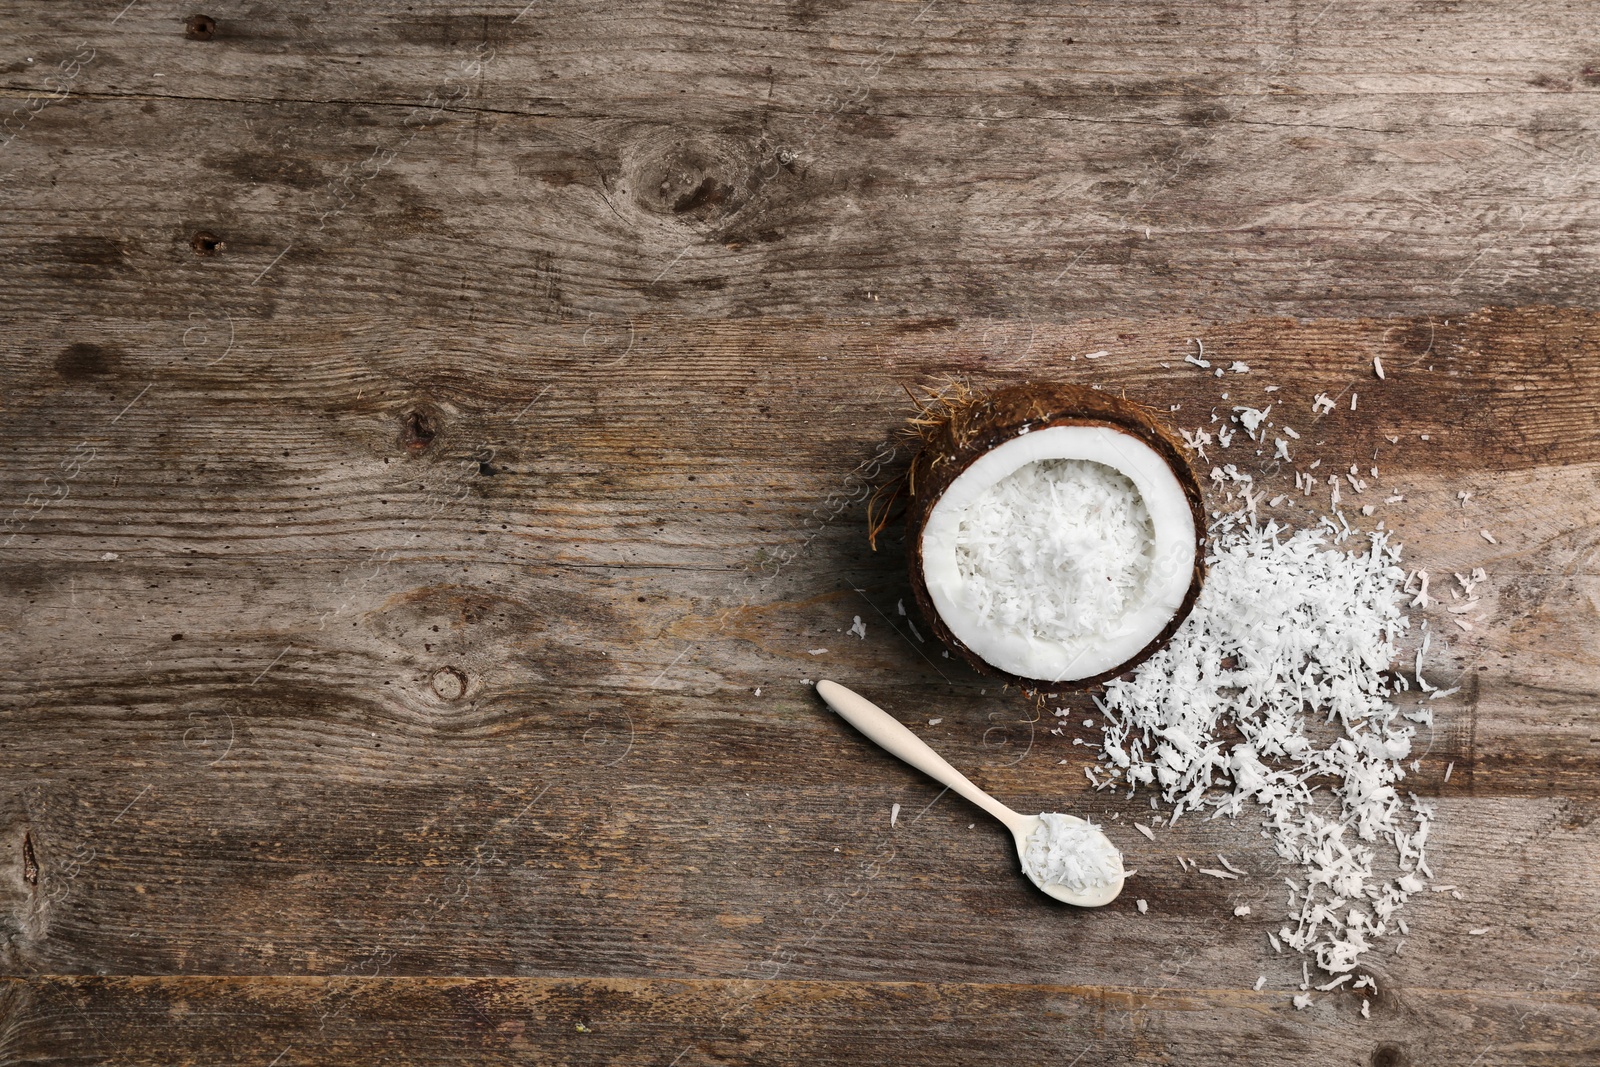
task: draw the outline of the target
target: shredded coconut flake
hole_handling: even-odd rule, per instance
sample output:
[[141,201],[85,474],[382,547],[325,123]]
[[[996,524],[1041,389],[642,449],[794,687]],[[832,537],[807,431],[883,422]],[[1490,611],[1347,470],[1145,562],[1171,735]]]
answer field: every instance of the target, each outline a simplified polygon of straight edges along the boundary
[[[1409,620],[1402,613],[1406,575],[1384,532],[1373,533],[1365,551],[1343,551],[1336,545],[1351,534],[1330,521],[1320,530],[1288,532],[1272,522],[1260,527],[1234,515],[1213,526],[1209,576],[1193,612],[1171,641],[1127,679],[1108,683],[1099,704],[1106,717],[1099,784],[1153,788],[1172,807],[1174,820],[1185,811],[1210,810],[1213,816],[1238,816],[1252,800],[1280,857],[1302,867],[1304,887],[1291,882],[1288,924],[1268,940],[1304,954],[1331,978],[1352,974],[1358,960],[1391,925],[1394,913],[1431,878],[1424,855],[1433,808],[1399,789],[1419,714],[1403,714],[1390,700],[1395,685],[1388,673]],[[1396,869],[1389,878],[1378,871],[1378,845],[1385,845]],[[1223,859],[1224,869],[1197,868],[1210,877],[1236,880],[1240,873]]]
[[1083,460],[1048,460],[1026,464],[991,487],[968,508],[957,532],[957,562],[971,599],[969,607],[987,626],[1019,632],[1033,639],[1069,644],[1119,632],[1130,612],[1140,609],[1156,553],[1152,520],[1138,490],[1126,476],[1104,464]]
[[1265,409],[1260,409],[1244,406],[1235,406],[1235,418],[1244,429],[1251,440],[1256,440],[1256,433],[1271,410],[1271,404]]
[[1039,825],[1028,835],[1022,855],[1024,870],[1038,884],[1058,884],[1078,892],[1105,886],[1123,874],[1121,854],[1093,824],[1068,816],[1052,813],[1041,813]]
[[[1415,592],[1415,596],[1410,602],[1410,606],[1424,609],[1438,601],[1429,595],[1429,584],[1430,580],[1429,571],[1420,568],[1409,576],[1403,589],[1406,592]],[[1417,583],[1414,590],[1413,586],[1413,580]]]

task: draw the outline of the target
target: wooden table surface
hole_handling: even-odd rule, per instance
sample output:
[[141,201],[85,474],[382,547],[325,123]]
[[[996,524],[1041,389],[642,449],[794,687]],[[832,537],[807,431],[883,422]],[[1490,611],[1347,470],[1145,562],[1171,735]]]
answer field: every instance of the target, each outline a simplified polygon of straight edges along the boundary
[[[0,505],[0,1063],[297,1065],[319,1063],[1464,1064],[1600,1064],[1600,212],[1600,47],[1592,4],[1506,0],[988,3],[808,0],[780,3],[288,3],[5,0],[0,178]],[[1447,688],[1406,785],[1438,806],[1431,862],[1444,891],[1411,902],[1404,949],[1389,938],[1367,957],[1378,996],[1331,992],[1296,1012],[1301,963],[1266,944],[1285,909],[1280,867],[1252,814],[1119,838],[1140,874],[1121,900],[1092,914],[1051,907],[1020,878],[1003,829],[861,740],[820,706],[806,680],[829,676],[867,692],[1016,807],[1132,820],[1148,799],[1088,791],[1082,715],[1047,719],[914,638],[898,530],[868,551],[865,495],[905,467],[906,394],[951,374],[982,385],[1045,376],[1092,382],[1168,407],[1190,428],[1241,402],[1300,424],[1293,468],[1236,447],[1228,458],[1290,496],[1293,469],[1381,468],[1346,515],[1398,531],[1409,567],[1489,573],[1470,632],[1440,603],[1411,612],[1436,635],[1426,674]],[[1251,875],[1228,884],[1181,870],[1175,858],[1222,852]],[[1195,343],[1252,371],[1217,378],[1181,361]],[[1329,509],[1322,490],[1273,512],[1301,526]]]

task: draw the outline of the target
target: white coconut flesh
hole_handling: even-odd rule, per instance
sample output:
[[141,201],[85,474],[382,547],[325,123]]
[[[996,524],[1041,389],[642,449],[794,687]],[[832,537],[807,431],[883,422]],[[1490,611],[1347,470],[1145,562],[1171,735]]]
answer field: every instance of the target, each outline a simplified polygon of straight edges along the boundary
[[982,455],[951,483],[930,511],[921,539],[923,573],[932,603],[950,632],[987,663],[1015,676],[1047,682],[1068,682],[1098,675],[1126,663],[1158,636],[1180,609],[1193,579],[1198,533],[1187,496],[1170,466],[1153,448],[1132,435],[1102,426],[1058,426],[1021,434]]

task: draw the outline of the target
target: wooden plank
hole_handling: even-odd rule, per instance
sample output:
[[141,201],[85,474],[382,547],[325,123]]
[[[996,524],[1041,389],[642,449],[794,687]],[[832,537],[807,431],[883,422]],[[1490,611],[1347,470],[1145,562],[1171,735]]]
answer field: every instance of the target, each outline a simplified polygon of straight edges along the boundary
[[[1298,962],[1267,947],[1285,907],[1280,865],[1248,812],[1238,823],[1186,820],[1148,844],[1126,824],[1151,812],[1143,799],[1089,793],[1064,738],[1044,737],[1025,749],[1027,725],[971,694],[963,702],[890,699],[985,787],[1032,811],[1067,808],[1107,822],[1141,875],[1112,909],[1090,915],[1049,910],[1050,934],[1039,931],[1041,900],[1018,875],[1009,839],[975,812],[887,759],[781,683],[763,701],[654,698],[608,712],[521,700],[491,709],[391,723],[344,706],[245,714],[132,709],[150,735],[143,743],[109,743],[122,766],[74,765],[74,774],[37,775],[4,827],[6,883],[14,887],[9,966],[19,973],[348,973],[376,954],[393,973],[729,975],[779,949],[797,950],[819,977],[865,979],[915,971],[931,978],[1048,981],[1071,946],[1085,980],[1114,982],[1132,959],[1187,944],[1216,978],[1248,985],[1265,972],[1276,989],[1300,982]],[[1433,838],[1435,873],[1463,895],[1428,894],[1408,908],[1409,948],[1391,938],[1369,963],[1385,980],[1495,988],[1552,966],[1594,920],[1595,801],[1566,795],[1528,800],[1444,796]],[[1252,874],[1228,883],[1179,869],[1177,855],[1205,861],[1220,851]],[[1493,968],[1460,969],[1481,952],[1496,960]],[[935,731],[918,722],[931,710],[947,720]],[[29,884],[22,865],[30,854],[38,871]]]
[[[11,199],[0,234],[31,249],[0,281],[6,304],[19,308],[95,303],[103,316],[175,320],[228,294],[263,317],[357,307],[532,322],[640,314],[1024,317],[1050,321],[1109,314],[1162,315],[1176,304],[1210,315],[1464,314],[1490,304],[1586,303],[1595,271],[1593,76],[1583,11],[1508,2],[1431,10],[1416,39],[1397,30],[1388,4],[1293,5],[1283,14],[1224,4],[1188,21],[1159,4],[1093,5],[1044,17],[1031,5],[864,4],[814,20],[774,19],[762,4],[595,14],[587,4],[485,4],[470,15],[442,2],[327,19],[315,5],[280,4],[272,13],[229,12],[212,40],[192,41],[168,13],[136,8],[121,15],[13,4],[20,34],[41,46],[10,84],[19,109],[65,76],[50,73],[90,49],[65,98],[38,111],[8,146]],[[190,242],[202,230],[222,240],[220,254],[197,258]],[[74,178],[53,185],[22,178],[66,165]]]
[[[3,997],[8,1052],[15,1058],[86,1064],[111,1056],[126,1064],[388,1062],[403,1058],[429,1062],[614,1064],[623,1063],[854,1063],[866,1054],[897,1062],[957,1064],[1011,1063],[1016,1055],[1089,1065],[1125,1063],[1131,1053],[1159,1062],[1205,1065],[1245,1062],[1434,1063],[1446,1065],[1549,1065],[1593,1062],[1600,1010],[1596,995],[1534,990],[1487,994],[1421,987],[1375,1001],[1372,1023],[1354,1028],[1343,1020],[1350,998],[1327,997],[1311,1010],[1296,1013],[1282,995],[1199,988],[1098,987],[1064,983],[987,985],[974,983],[544,979],[200,978],[122,979],[86,977],[5,982]],[[1168,960],[1175,978],[1183,964]]]
[[[617,550],[584,552],[614,526],[630,546],[659,523],[680,553],[715,537],[705,530],[704,495],[721,487],[737,512],[792,523],[888,440],[910,409],[902,389],[961,372],[990,382],[1058,374],[1181,406],[1173,420],[1198,426],[1235,404],[1277,405],[1281,417],[1315,437],[1292,450],[1333,466],[1381,461],[1396,488],[1416,472],[1450,471],[1488,503],[1493,474],[1595,461],[1600,442],[1590,406],[1600,382],[1600,319],[1587,311],[1486,311],[1450,327],[1423,320],[1205,323],[1191,318],[1158,322],[903,324],[897,328],[799,323],[567,324],[532,333],[497,323],[455,337],[450,326],[418,320],[378,327],[320,320],[269,326],[205,315],[192,326],[148,325],[74,345],[48,339],[60,328],[20,325],[4,349],[16,375],[7,401],[18,452],[7,476],[9,532],[51,530],[86,499],[60,484],[83,476],[95,492],[113,493],[124,467],[144,469],[104,506],[157,524],[129,532],[181,551],[217,547],[172,534],[173,508],[209,535],[262,541],[266,525],[298,552],[325,538],[348,536],[365,551],[381,529],[404,531],[382,547],[405,545],[423,521],[459,522],[455,503],[481,523],[512,514],[528,530],[555,541],[568,531],[540,510],[550,502],[594,519],[560,558],[612,563],[635,558]],[[1256,369],[1223,382],[1182,364],[1199,336],[1213,353]],[[1588,546],[1579,523],[1535,502],[1573,546]],[[97,542],[112,551],[135,543],[90,516]],[[1318,417],[1311,408],[1317,393],[1339,397],[1339,411]],[[354,528],[344,511],[355,501],[376,513]],[[1112,354],[1091,364],[1072,357],[1102,349]],[[1391,376],[1380,384],[1371,374],[1376,356]],[[171,469],[180,455],[195,458],[189,469]],[[1349,412],[1352,393],[1367,407]]]

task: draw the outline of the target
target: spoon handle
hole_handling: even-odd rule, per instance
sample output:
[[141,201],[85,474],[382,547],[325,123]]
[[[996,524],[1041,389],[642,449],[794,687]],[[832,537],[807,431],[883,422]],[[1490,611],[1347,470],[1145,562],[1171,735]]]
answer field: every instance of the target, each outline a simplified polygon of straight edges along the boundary
[[822,680],[816,684],[816,691],[830,707],[867,737],[893,755],[955,791],[993,816],[1015,832],[1025,818],[977,787],[901,723],[860,695],[832,681]]

